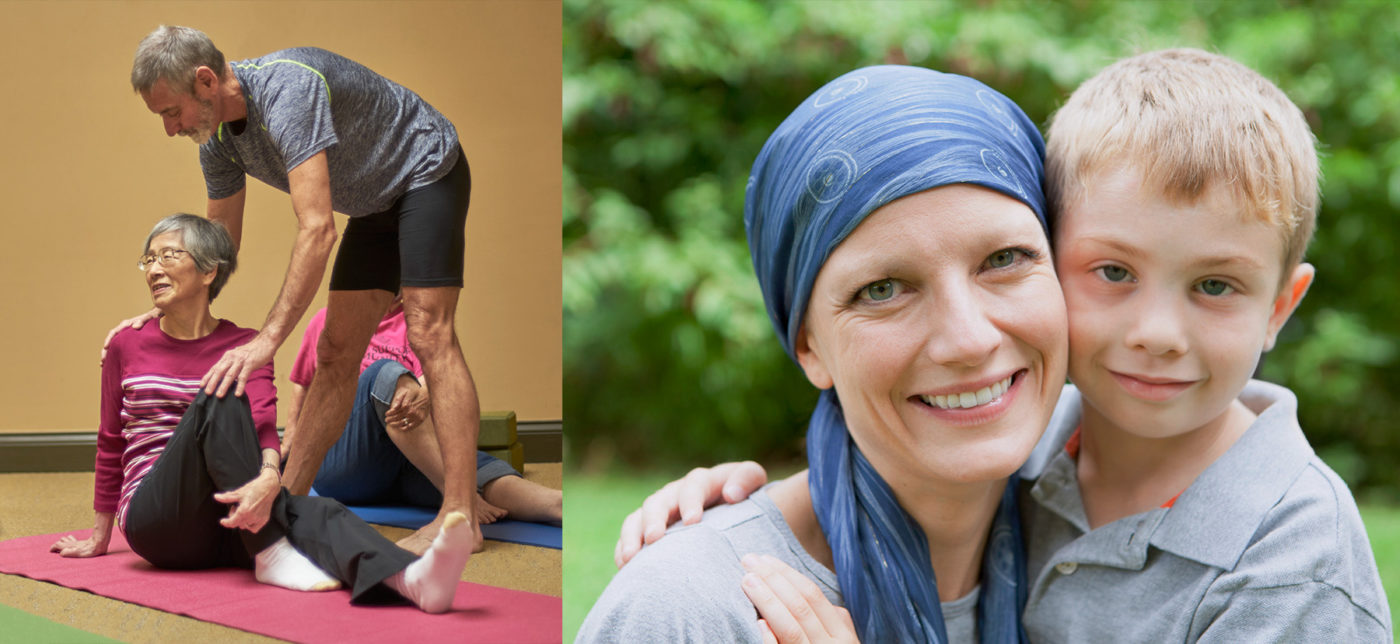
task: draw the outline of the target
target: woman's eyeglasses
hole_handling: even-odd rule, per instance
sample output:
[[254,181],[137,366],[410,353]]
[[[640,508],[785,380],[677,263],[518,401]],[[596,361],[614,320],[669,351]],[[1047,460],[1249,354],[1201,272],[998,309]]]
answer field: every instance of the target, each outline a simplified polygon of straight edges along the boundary
[[138,268],[143,272],[148,271],[151,265],[158,260],[161,266],[167,267],[178,261],[183,254],[189,254],[189,251],[181,249],[165,248],[157,254],[148,254],[144,255],[139,259]]

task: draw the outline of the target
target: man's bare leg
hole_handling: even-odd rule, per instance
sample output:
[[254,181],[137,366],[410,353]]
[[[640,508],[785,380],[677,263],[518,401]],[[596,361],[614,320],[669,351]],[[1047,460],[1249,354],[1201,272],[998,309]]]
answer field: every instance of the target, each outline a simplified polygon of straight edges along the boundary
[[288,460],[282,483],[293,494],[307,495],[328,450],[340,437],[349,418],[357,384],[359,368],[369,342],[393,296],[390,292],[380,290],[330,291],[324,331],[317,345],[317,366],[298,419],[298,430],[291,436],[288,446]]
[[474,539],[480,539],[480,528],[474,512],[476,469],[476,448],[479,431],[480,407],[475,386],[460,347],[455,331],[455,311],[460,290],[456,287],[406,287],[402,288],[410,346],[422,365],[432,399],[431,414],[444,468],[443,503],[435,520],[399,542],[400,546],[414,552],[423,552],[437,534],[446,515],[454,510],[472,518]]
[[[488,524],[507,516],[517,520],[543,522],[560,522],[562,518],[562,491],[537,484],[518,476],[508,475],[490,481],[475,498],[476,512],[475,517],[480,524]],[[444,485],[444,468],[432,418],[425,418],[419,425],[405,429],[397,425],[386,425],[388,436],[394,444],[417,469],[441,492]],[[405,390],[417,389],[420,385],[412,375],[407,373],[400,376],[396,385],[395,397]]]
[[498,478],[488,483],[483,490],[483,497],[488,503],[505,509],[509,518],[524,521],[547,522],[562,522],[562,491],[537,484],[520,477],[510,475]]
[[[405,430],[398,426],[386,425],[386,430],[390,439],[400,451],[433,485],[441,493],[444,488],[445,470],[433,422],[430,416],[424,419],[420,425]],[[484,551],[484,541],[479,529],[479,525],[493,522],[506,514],[504,510],[486,503],[478,493],[475,497],[475,512],[473,552]],[[426,535],[416,532],[399,545],[411,550],[420,546],[425,547],[423,539]],[[403,389],[420,387],[410,373],[399,377],[395,394]]]

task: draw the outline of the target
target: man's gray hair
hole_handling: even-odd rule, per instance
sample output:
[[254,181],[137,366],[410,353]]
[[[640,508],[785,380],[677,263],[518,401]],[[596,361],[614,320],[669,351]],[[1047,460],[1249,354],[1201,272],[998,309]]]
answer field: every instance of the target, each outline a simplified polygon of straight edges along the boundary
[[162,77],[173,91],[188,94],[193,92],[196,69],[201,66],[210,67],[221,80],[225,75],[225,58],[206,34],[196,29],[179,26],[162,25],[145,37],[139,44],[133,63],[131,81],[134,90],[139,93],[150,91]]
[[237,250],[230,235],[222,224],[192,214],[178,213],[166,217],[155,224],[142,248],[142,254],[147,253],[154,238],[165,233],[181,232],[183,246],[193,260],[198,271],[205,274],[217,269],[217,274],[209,287],[209,300],[214,300],[220,292],[237,266]]

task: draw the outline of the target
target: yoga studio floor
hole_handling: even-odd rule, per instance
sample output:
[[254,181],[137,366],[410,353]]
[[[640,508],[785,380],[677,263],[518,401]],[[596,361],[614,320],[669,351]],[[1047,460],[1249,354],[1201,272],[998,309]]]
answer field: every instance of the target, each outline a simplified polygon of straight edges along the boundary
[[[125,642],[215,641],[220,642],[277,642],[275,639],[13,575],[0,575],[0,603],[56,622]],[[0,474],[0,540],[92,527],[91,497],[94,474],[85,473]],[[485,551],[474,555],[462,577],[464,581],[560,597],[562,592],[561,551],[487,540]],[[563,474],[559,463],[537,464],[526,464],[525,478],[555,488],[561,488]],[[410,534],[409,530],[384,526],[375,527],[392,541]]]

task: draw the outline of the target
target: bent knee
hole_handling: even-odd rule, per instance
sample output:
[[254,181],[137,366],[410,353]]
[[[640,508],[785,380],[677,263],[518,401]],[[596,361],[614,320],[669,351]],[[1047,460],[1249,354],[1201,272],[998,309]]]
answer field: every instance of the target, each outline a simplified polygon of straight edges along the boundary
[[317,352],[316,359],[317,373],[325,372],[330,374],[343,375],[356,372],[363,356],[365,347],[355,347],[353,343],[342,339],[334,338],[328,334],[322,334],[317,344]]
[[450,319],[444,322],[440,320],[430,320],[421,322],[417,325],[410,323],[408,329],[408,338],[411,350],[421,358],[430,358],[453,350],[456,346],[456,340],[455,329]]

